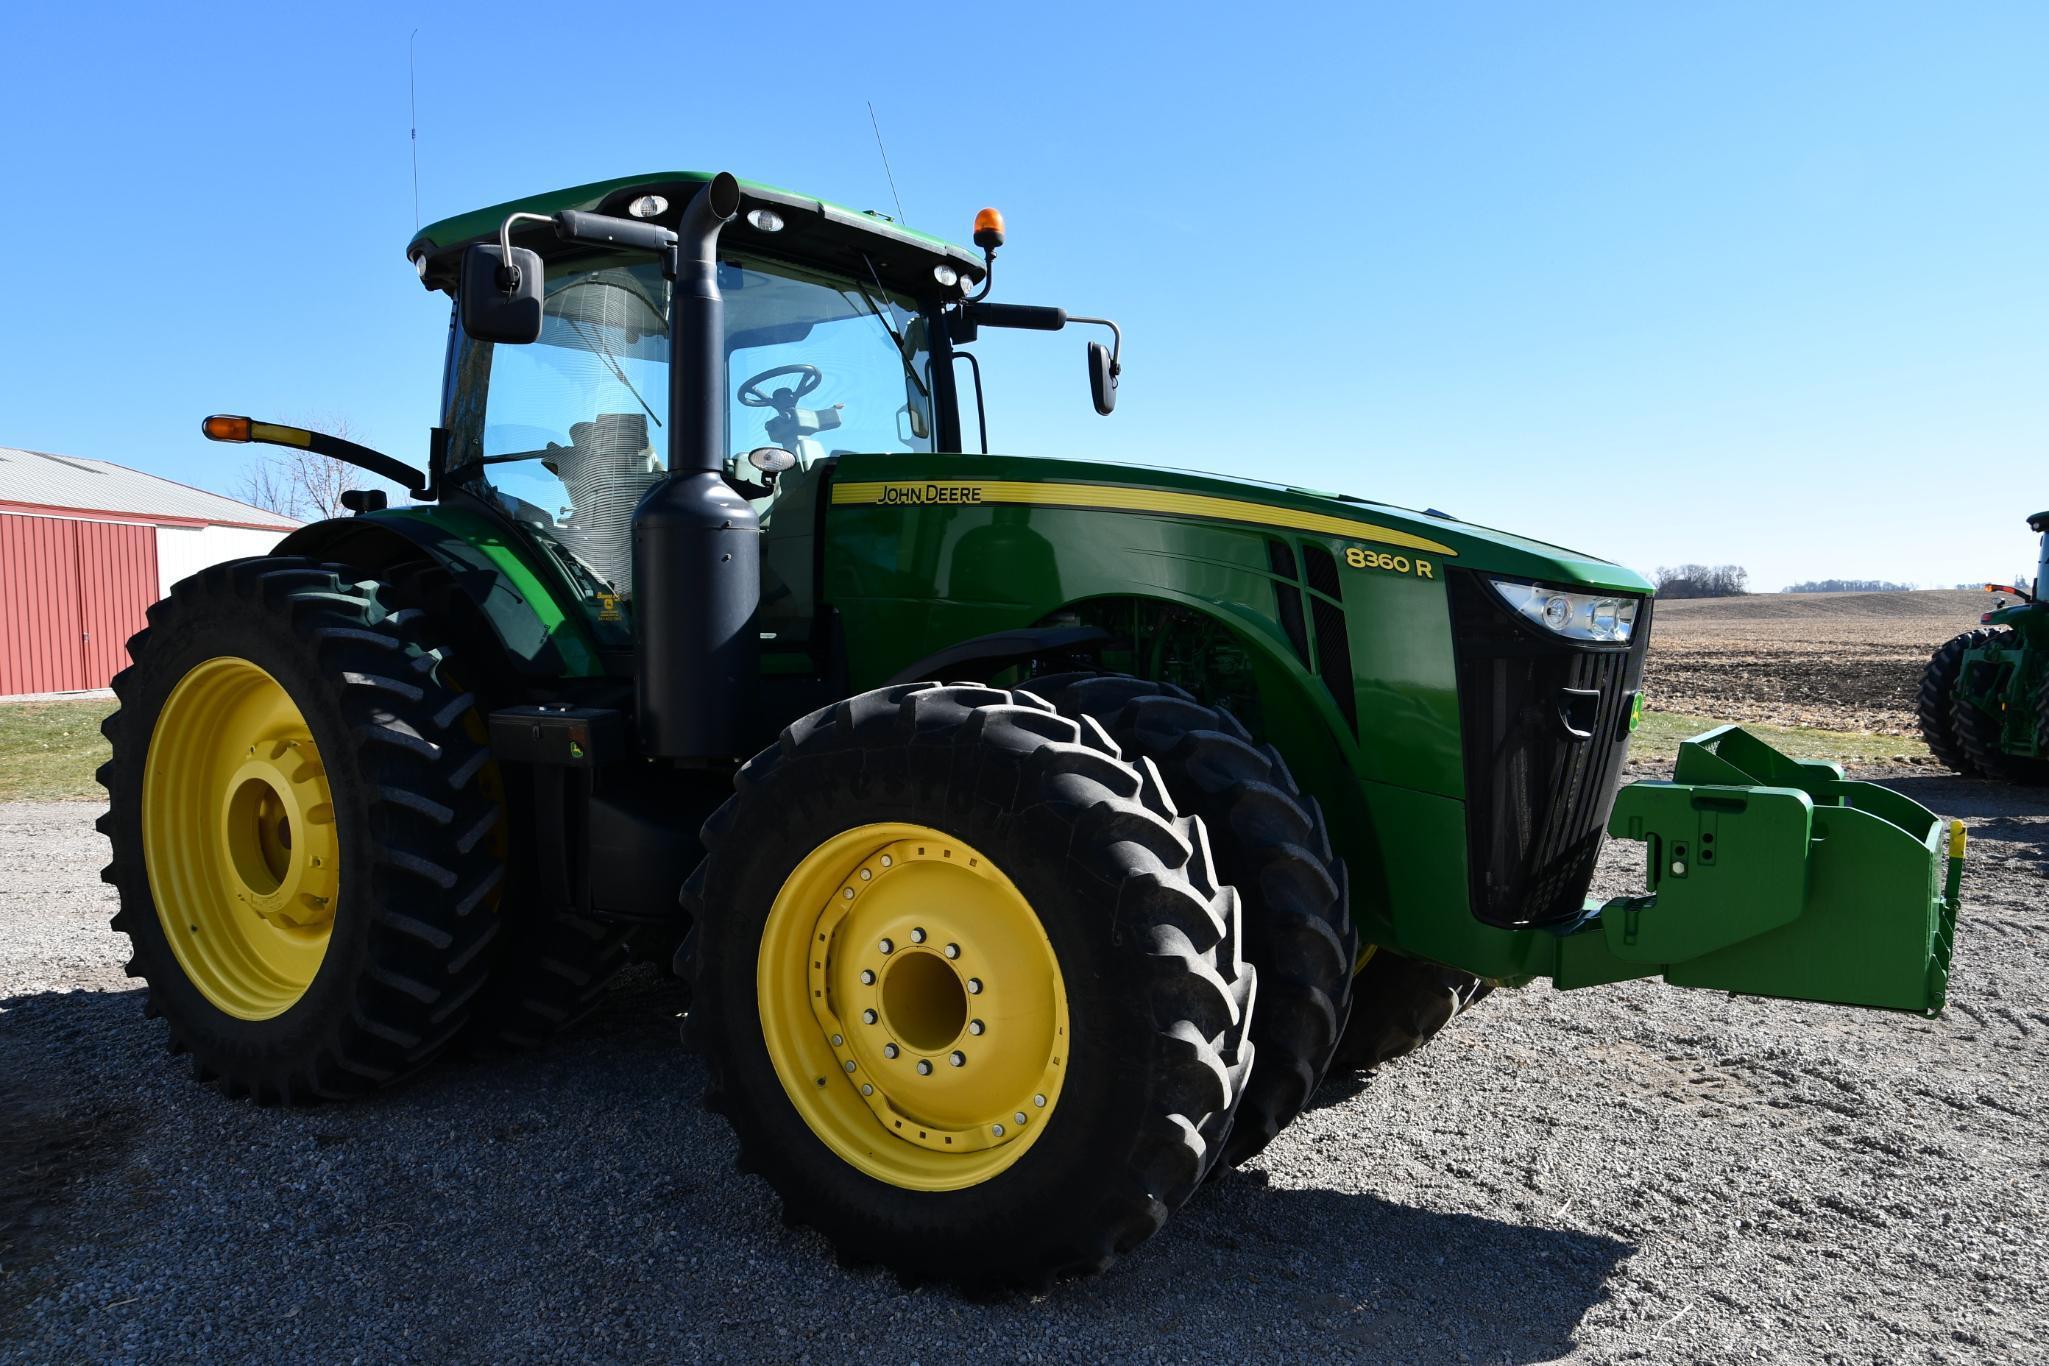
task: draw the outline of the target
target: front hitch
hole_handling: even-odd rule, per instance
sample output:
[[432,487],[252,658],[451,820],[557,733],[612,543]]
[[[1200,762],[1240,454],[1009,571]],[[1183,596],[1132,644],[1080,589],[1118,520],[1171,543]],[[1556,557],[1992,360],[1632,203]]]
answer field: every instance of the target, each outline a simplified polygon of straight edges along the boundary
[[1846,780],[1837,764],[1787,757],[1736,726],[1709,731],[1682,743],[1671,782],[1637,782],[1621,789],[1607,830],[1646,845],[1650,894],[1588,904],[1587,915],[1559,939],[1554,982],[1563,989],[1658,974],[1673,984],[1757,995],[1939,1014],[1945,1002],[1959,901],[1965,839],[1963,822],[1943,820],[1909,798],[1875,784]]

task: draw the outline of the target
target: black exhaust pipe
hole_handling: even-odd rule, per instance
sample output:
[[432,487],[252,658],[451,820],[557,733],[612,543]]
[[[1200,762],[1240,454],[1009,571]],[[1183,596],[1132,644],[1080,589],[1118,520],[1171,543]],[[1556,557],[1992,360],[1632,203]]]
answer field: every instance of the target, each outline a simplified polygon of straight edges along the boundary
[[672,274],[668,475],[643,495],[632,518],[634,611],[638,632],[637,684],[639,737],[644,753],[678,760],[712,762],[734,759],[752,744],[747,706],[758,670],[759,522],[755,512],[723,478],[728,452],[723,300],[718,287],[716,249],[721,230],[738,212],[741,191],[733,175],[721,172],[702,188],[681,215]]

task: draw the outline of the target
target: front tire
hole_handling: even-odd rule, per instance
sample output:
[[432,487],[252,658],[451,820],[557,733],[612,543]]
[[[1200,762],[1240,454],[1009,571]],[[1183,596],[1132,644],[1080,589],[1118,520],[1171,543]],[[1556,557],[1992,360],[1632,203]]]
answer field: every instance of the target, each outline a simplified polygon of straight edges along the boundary
[[440,657],[416,641],[416,615],[394,607],[385,586],[334,566],[280,556],[219,564],[177,585],[128,644],[133,663],[112,681],[120,706],[104,727],[114,753],[99,775],[110,801],[100,823],[114,854],[102,876],[120,892],[113,924],[134,946],[127,972],[147,983],[147,1011],[167,1020],[172,1051],[191,1053],[197,1078],[266,1104],[358,1095],[401,1078],[427,1063],[461,1027],[483,982],[503,867],[497,841],[503,814],[485,786],[489,753],[467,734],[473,703],[439,677]]
[[1175,815],[1152,772],[1122,761],[1101,730],[1063,718],[1028,696],[975,685],[909,684],[866,693],[801,719],[739,772],[735,794],[704,826],[707,859],[685,889],[696,937],[687,1042],[710,1066],[706,1104],[733,1123],[741,1168],[763,1174],[782,1199],[786,1221],[816,1226],[848,1261],[884,1263],[908,1279],[950,1281],[971,1289],[1036,1288],[1058,1275],[1098,1271],[1153,1233],[1202,1180],[1238,1100],[1232,1080],[1248,1057],[1253,975],[1237,953],[1237,894],[1215,881],[1201,824]]
[[1024,686],[1069,717],[1095,717],[1130,759],[1147,758],[1156,765],[1177,807],[1203,821],[1221,876],[1237,888],[1244,907],[1245,953],[1260,973],[1260,1004],[1251,1035],[1259,1059],[1224,1147],[1223,1163],[1236,1167],[1257,1154],[1304,1109],[1327,1070],[1352,1008],[1352,971],[1357,952],[1356,931],[1351,921],[1345,864],[1333,854],[1319,806],[1299,788],[1278,750],[1258,745],[1233,715],[1199,703],[1180,688],[1119,674],[1081,673],[1028,680]]
[[1924,740],[1933,755],[1948,768],[1964,776],[1975,776],[1980,772],[1960,741],[1953,716],[1955,690],[1965,652],[1981,646],[1992,633],[1974,628],[1956,636],[1937,649],[1924,667],[1917,696],[1917,720]]
[[1469,973],[1376,947],[1361,964],[1354,980],[1354,1005],[1350,1021],[1333,1063],[1333,1071],[1370,1071],[1426,1045],[1461,1014],[1492,992],[1491,984]]

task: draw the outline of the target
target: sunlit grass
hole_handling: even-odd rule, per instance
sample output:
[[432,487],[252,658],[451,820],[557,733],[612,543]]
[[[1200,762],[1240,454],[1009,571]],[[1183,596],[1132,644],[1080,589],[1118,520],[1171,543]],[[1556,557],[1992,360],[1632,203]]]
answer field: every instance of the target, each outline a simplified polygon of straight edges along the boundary
[[98,730],[103,719],[115,709],[113,698],[87,700],[0,704],[0,800],[98,800],[104,793],[92,775],[109,754],[109,746]]

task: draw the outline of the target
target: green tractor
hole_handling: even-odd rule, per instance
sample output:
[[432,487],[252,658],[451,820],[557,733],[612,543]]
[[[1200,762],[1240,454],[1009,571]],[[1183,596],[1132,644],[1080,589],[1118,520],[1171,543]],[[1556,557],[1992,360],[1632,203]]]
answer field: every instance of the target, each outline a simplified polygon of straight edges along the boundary
[[1954,772],[2028,785],[2049,785],[2049,605],[2040,598],[2049,568],[2049,511],[2030,516],[2028,528],[2042,537],[2038,571],[2032,589],[2016,585],[1987,584],[1984,589],[2019,599],[2010,605],[2002,600],[1980,617],[1981,627],[1961,633],[1937,649],[1924,669],[1918,695],[1918,718],[1923,737],[1933,754]]
[[[435,223],[408,248],[424,286],[453,297],[442,406],[424,471],[321,434],[228,416],[206,420],[212,438],[289,444],[358,464],[410,490],[411,507],[368,491],[264,557],[207,568],[153,607],[118,680],[104,829],[135,974],[201,1082],[266,1105],[358,1096],[412,1075],[457,1039],[540,1043],[587,1013],[636,944],[667,943],[692,990],[685,1032],[749,1169],[851,1260],[974,1287],[1024,1287],[1103,1267],[1151,1234],[1218,1166],[1246,1162],[1302,1110],[1330,1067],[1367,1068],[1418,1045],[1489,988],[1641,979],[1934,1014],[1944,1002],[1962,856],[1961,831],[1905,799],[1723,728],[1685,745],[1673,781],[1617,787],[1641,698],[1651,587],[1622,567],[1517,536],[1339,494],[1148,468],[991,455],[975,343],[983,329],[1104,328],[1086,354],[1096,409],[1115,407],[1122,337],[1109,321],[988,300],[1002,219],[985,209],[969,250],[869,215],[718,173],[609,180]],[[1584,901],[1605,832],[1646,844],[1648,891],[1604,904]]]

